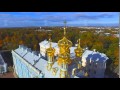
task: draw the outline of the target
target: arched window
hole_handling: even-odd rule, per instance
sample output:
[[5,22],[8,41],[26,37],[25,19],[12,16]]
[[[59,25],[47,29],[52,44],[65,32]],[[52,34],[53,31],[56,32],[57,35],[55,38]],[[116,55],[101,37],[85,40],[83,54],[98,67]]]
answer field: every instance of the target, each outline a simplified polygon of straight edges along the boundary
[[97,62],[95,65],[95,68],[97,68]]
[[90,72],[90,69],[87,71]]
[[89,66],[91,66],[91,63],[89,63]]

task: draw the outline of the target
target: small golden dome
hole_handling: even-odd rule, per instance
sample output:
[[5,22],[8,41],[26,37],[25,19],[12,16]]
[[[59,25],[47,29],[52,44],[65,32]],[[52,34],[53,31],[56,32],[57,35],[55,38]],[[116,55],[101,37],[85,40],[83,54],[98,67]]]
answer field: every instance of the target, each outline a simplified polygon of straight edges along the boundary
[[52,48],[51,41],[52,41],[50,37],[49,39],[50,47],[46,50],[48,55],[50,56],[54,56],[55,50],[56,49]]
[[54,56],[55,50],[55,49],[50,47],[50,48],[47,49],[47,54],[50,56]]
[[81,56],[83,51],[80,45],[80,38],[78,41],[78,45],[76,49],[74,50],[76,54],[77,57],[80,57]]

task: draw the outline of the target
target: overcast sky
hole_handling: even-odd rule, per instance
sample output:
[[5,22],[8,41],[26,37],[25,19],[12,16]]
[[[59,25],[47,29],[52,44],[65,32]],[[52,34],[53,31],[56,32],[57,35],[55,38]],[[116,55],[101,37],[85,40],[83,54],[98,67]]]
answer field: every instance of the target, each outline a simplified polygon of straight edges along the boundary
[[35,26],[63,26],[63,21],[65,20],[67,21],[67,25],[70,26],[97,26],[95,25],[102,26],[100,25],[105,26],[115,26],[119,24],[119,13],[117,12],[0,12],[0,27],[18,27]]

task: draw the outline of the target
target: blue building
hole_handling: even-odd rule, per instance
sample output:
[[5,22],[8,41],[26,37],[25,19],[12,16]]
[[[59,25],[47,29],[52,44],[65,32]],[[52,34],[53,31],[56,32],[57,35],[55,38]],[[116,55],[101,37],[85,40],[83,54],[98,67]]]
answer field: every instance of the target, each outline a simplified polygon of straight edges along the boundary
[[36,63],[40,63],[42,66],[42,64],[47,62],[47,61],[42,59],[41,56],[41,55],[34,51],[31,51],[31,49],[26,47],[22,45],[20,45],[18,49],[12,51],[13,60],[14,66],[14,70],[16,74],[19,78],[43,78],[44,76],[41,70],[42,70],[41,68],[37,67],[39,65]]

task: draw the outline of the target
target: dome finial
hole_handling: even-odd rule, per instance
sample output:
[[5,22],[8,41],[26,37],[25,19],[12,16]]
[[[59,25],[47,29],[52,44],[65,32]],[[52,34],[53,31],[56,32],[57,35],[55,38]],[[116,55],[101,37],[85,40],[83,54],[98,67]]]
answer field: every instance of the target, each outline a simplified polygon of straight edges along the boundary
[[66,23],[67,23],[65,19],[64,23],[65,27],[64,25],[64,37],[66,34]]
[[80,46],[80,39],[79,37],[78,43]]
[[50,48],[51,46],[51,40],[52,42],[51,38],[52,34],[49,34],[49,38]]

